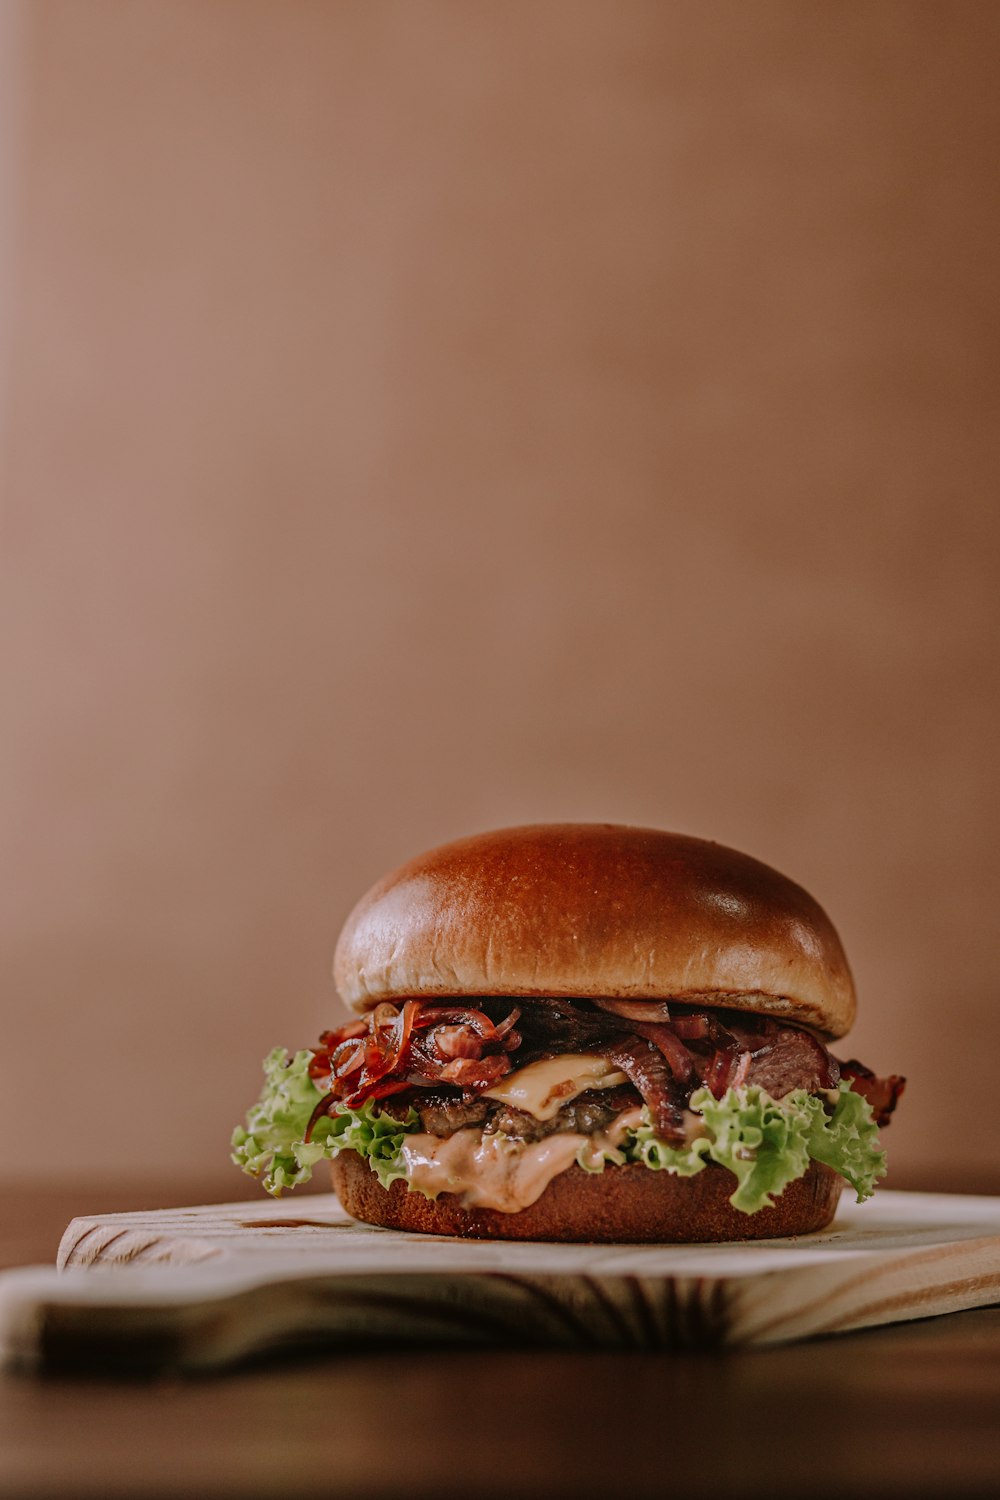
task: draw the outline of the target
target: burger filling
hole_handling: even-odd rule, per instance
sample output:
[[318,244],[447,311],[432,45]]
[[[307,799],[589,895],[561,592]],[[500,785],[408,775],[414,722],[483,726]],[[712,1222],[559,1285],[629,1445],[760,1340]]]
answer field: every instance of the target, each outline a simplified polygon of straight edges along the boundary
[[447,1005],[413,999],[398,1006],[383,1002],[366,1018],[322,1034],[317,1047],[289,1056],[279,1048],[265,1060],[266,1085],[259,1102],[233,1136],[233,1159],[274,1194],[308,1179],[316,1162],[349,1149],[363,1156],[386,1189],[397,1179],[430,1197],[455,1192],[466,1205],[515,1212],[537,1200],[554,1176],[577,1165],[590,1173],[633,1164],[690,1176],[712,1166],[726,1168],[735,1179],[730,1203],[751,1214],[768,1205],[815,1160],[841,1173],[863,1201],[886,1170],[877,1129],[888,1122],[905,1082],[899,1077],[880,1078],[855,1060],[839,1062],[809,1031],[754,1013],[661,1002],[533,1000],[520,1007],[499,999]]

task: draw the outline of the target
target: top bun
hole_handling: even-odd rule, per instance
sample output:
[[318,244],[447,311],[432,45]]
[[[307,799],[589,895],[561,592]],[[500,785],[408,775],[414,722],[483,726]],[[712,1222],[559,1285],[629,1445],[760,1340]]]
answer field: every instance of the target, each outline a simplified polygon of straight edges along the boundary
[[719,844],[679,834],[607,824],[557,824],[512,828],[473,836],[431,850],[384,877],[359,901],[339,936],[333,972],[341,998],[356,1011],[409,997],[457,998],[465,996],[663,999],[752,1011],[809,1027],[831,1039],[848,1031],[857,1011],[852,976],[836,931],[822,908],[805,890],[763,863]]

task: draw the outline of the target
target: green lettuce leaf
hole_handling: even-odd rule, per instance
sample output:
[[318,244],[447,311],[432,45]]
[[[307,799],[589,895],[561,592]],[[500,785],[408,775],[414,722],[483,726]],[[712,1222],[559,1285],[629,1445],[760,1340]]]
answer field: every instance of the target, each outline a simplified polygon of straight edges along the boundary
[[729,1091],[717,1101],[708,1089],[702,1088],[691,1097],[690,1108],[704,1120],[704,1133],[682,1147],[674,1147],[657,1137],[647,1110],[626,1151],[629,1158],[655,1170],[666,1170],[684,1176],[696,1175],[710,1160],[728,1169],[738,1181],[729,1203],[744,1212],[753,1213],[772,1204],[790,1182],[805,1174],[810,1157],[827,1165],[842,1175],[855,1189],[859,1203],[872,1194],[876,1180],[885,1173],[885,1154],[879,1149],[877,1129],[866,1101],[842,1083],[833,1112],[828,1115],[822,1098],[797,1089],[778,1101],[757,1086]]
[[872,1196],[876,1182],[886,1174],[886,1156],[880,1145],[878,1131],[869,1103],[845,1082],[840,1085],[839,1096],[832,1117],[821,1111],[815,1111],[808,1139],[810,1157],[829,1166],[843,1176],[854,1189],[859,1203]]
[[250,1175],[263,1178],[263,1187],[274,1196],[309,1179],[316,1158],[310,1151],[313,1160],[300,1161],[295,1148],[302,1146],[305,1128],[322,1095],[307,1072],[311,1054],[308,1050],[298,1051],[290,1061],[287,1052],[279,1046],[264,1059],[265,1082],[259,1101],[248,1113],[246,1127],[236,1127],[231,1138],[232,1160]]
[[379,1112],[376,1102],[368,1100],[358,1111],[341,1106],[335,1116],[318,1119],[309,1142],[304,1141],[304,1132],[322,1095],[307,1072],[312,1053],[302,1049],[290,1059],[285,1048],[275,1048],[264,1061],[265,1083],[258,1103],[249,1111],[246,1126],[237,1126],[231,1138],[232,1160],[251,1176],[261,1177],[264,1188],[277,1198],[285,1188],[292,1188],[310,1179],[314,1165],[348,1148],[367,1158],[383,1186],[407,1174],[400,1155],[403,1137],[419,1123],[412,1109],[403,1123]]
[[[885,1174],[885,1160],[869,1105],[844,1082],[830,1111],[823,1097],[796,1090],[778,1101],[758,1087],[730,1090],[718,1101],[706,1087],[698,1090],[689,1101],[692,1112],[702,1117],[702,1132],[682,1147],[672,1146],[657,1135],[647,1110],[640,1125],[619,1148],[598,1150],[591,1141],[582,1146],[576,1161],[591,1173],[629,1161],[684,1176],[694,1176],[712,1161],[730,1170],[737,1182],[729,1201],[743,1212],[754,1213],[774,1202],[788,1184],[806,1172],[810,1158],[828,1165],[853,1185],[859,1202],[872,1195],[876,1180]],[[341,1106],[333,1117],[320,1117],[307,1144],[304,1133],[322,1095],[307,1072],[312,1053],[304,1049],[290,1058],[283,1048],[275,1048],[264,1061],[265,1082],[261,1097],[232,1137],[232,1160],[250,1175],[262,1178],[264,1188],[274,1196],[308,1180],[316,1163],[349,1148],[368,1160],[383,1188],[408,1175],[402,1151],[406,1135],[420,1126],[412,1107],[403,1122],[379,1111],[378,1102],[369,1100],[357,1110]]]
[[584,1171],[594,1174],[603,1173],[606,1165],[625,1165],[629,1159],[624,1148],[597,1145],[593,1140],[588,1140],[580,1148],[576,1155],[575,1161]]
[[358,1110],[340,1106],[336,1115],[329,1122],[329,1135],[322,1148],[322,1154],[331,1157],[345,1149],[353,1150],[366,1159],[383,1187],[388,1188],[393,1180],[409,1176],[401,1153],[405,1137],[419,1126],[419,1118],[415,1110],[410,1109],[405,1120],[401,1122],[387,1114],[379,1114],[377,1101],[367,1100]]

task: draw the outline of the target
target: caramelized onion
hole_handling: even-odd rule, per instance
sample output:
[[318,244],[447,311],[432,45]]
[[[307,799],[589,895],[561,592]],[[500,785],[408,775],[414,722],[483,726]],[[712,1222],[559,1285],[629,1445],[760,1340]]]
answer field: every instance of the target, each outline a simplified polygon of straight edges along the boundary
[[338,1077],[343,1077],[355,1071],[362,1066],[365,1055],[365,1049],[363,1043],[359,1040],[348,1040],[341,1043],[329,1057],[331,1076]]
[[453,1059],[478,1059],[482,1053],[482,1040],[471,1026],[440,1024],[427,1033],[427,1046],[438,1056],[447,1062]]
[[[514,1004],[499,1023],[477,1004],[432,1004],[412,998],[398,1006],[382,1000],[367,1017],[322,1033],[309,1061],[309,1075],[325,1092],[310,1117],[307,1140],[319,1119],[342,1103],[351,1107],[411,1090],[444,1086],[470,1100],[520,1065],[520,1048],[527,1063],[571,1051],[599,1052],[622,1069],[649,1109],[659,1131],[668,1140],[681,1138],[681,1112],[700,1080],[720,1099],[728,1088],[758,1084],[778,1098],[797,1086],[813,1090],[835,1086],[841,1075],[869,1101],[880,1125],[888,1119],[903,1087],[902,1078],[878,1078],[855,1060],[841,1065],[806,1031],[751,1012],[708,1011],[678,1004],[672,1017],[668,1002],[602,998],[591,1004],[548,998],[522,1008]],[[498,1000],[480,1002],[496,1012]]]
[[653,1043],[664,1056],[675,1078],[683,1083],[692,1076],[694,1069],[692,1055],[668,1025],[636,1024],[633,1029],[647,1040]]
[[667,1002],[660,1000],[649,1000],[593,999],[592,1004],[609,1013],[634,1022],[657,1023],[665,1023],[671,1021],[671,1015]]

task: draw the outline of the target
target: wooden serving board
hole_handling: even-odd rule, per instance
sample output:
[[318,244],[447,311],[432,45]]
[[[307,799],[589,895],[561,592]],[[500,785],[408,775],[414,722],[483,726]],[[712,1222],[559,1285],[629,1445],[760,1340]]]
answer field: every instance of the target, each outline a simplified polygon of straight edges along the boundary
[[944,1313],[1000,1301],[1000,1198],[880,1192],[869,1205],[842,1207],[832,1227],[811,1236],[734,1245],[628,1246],[463,1241],[376,1229],[350,1221],[333,1194],[279,1202],[267,1200],[167,1211],[102,1215],[73,1219],[59,1247],[59,1271],[35,1267],[0,1275],[0,1360],[24,1368],[66,1367],[148,1371],[218,1369],[275,1349],[444,1343],[648,1349],[771,1344]]

